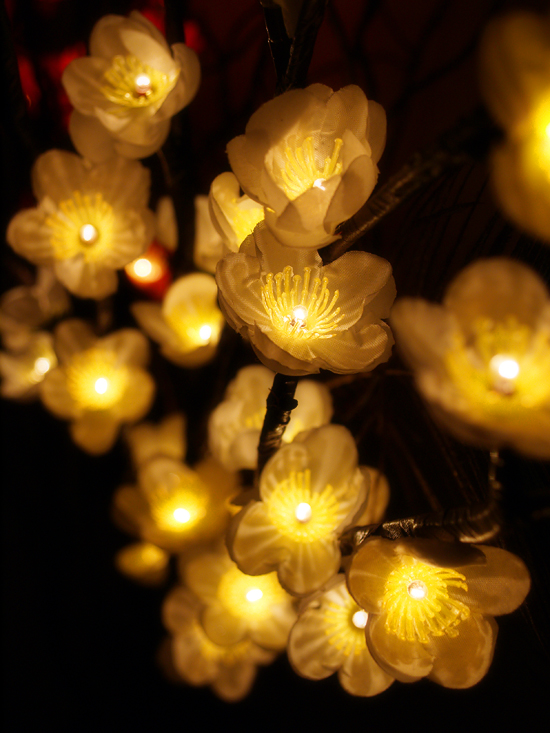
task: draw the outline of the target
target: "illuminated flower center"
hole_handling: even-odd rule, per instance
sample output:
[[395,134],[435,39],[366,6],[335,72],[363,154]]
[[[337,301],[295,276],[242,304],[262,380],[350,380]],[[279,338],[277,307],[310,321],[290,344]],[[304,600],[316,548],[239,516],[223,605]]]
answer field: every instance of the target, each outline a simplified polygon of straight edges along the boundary
[[259,576],[247,576],[236,567],[231,567],[221,578],[218,586],[217,597],[227,611],[239,618],[250,620],[266,618],[271,615],[273,605],[284,601],[288,597],[278,582],[276,573],[271,573]]
[[294,200],[308,189],[316,187],[324,191],[324,183],[333,176],[342,173],[342,164],[339,160],[339,155],[344,141],[338,138],[335,139],[332,155],[326,158],[322,164],[318,163],[312,137],[307,137],[301,146],[297,146],[293,150],[289,145],[284,150],[285,165],[280,171],[285,192],[290,200]]
[[41,383],[47,373],[57,366],[57,358],[49,343],[45,343],[40,340],[30,351],[28,361],[26,359],[25,364],[27,371],[27,379],[30,384],[36,384]]
[[117,555],[117,563],[123,571],[131,575],[139,576],[149,572],[157,572],[162,571],[168,564],[169,554],[154,544],[146,542],[139,542],[126,547]]
[[310,543],[320,539],[330,538],[341,519],[338,502],[335,498],[333,486],[328,485],[319,493],[313,492],[310,485],[311,473],[309,469],[302,472],[291,472],[288,478],[281,482],[274,490],[266,501],[267,509],[270,520],[277,528],[281,534],[296,542],[303,543]]
[[482,319],[473,324],[473,335],[468,343],[461,332],[455,332],[453,345],[446,355],[446,364],[451,380],[471,402],[501,414],[512,413],[519,407],[530,408],[546,402],[550,395],[550,385],[548,378],[550,371],[550,332],[541,330],[535,333],[527,326],[510,317],[506,321],[498,323]]
[[97,349],[90,349],[74,356],[66,368],[67,384],[68,391],[79,407],[88,410],[102,410],[111,408],[123,398],[129,379],[129,373],[126,365],[117,363],[117,357],[114,353]]
[[252,643],[249,639],[245,639],[235,644],[221,645],[216,644],[210,640],[198,622],[195,621],[192,628],[196,637],[199,642],[201,652],[204,658],[230,666],[232,666],[247,658],[252,650]]
[[382,604],[386,614],[385,629],[405,641],[418,641],[422,643],[428,643],[431,637],[446,635],[452,638],[458,634],[457,625],[463,620],[469,618],[470,610],[466,605],[449,594],[449,589],[455,588],[468,589],[463,575],[452,569],[434,567],[409,556],[402,556],[400,566],[391,572],[386,581]]
[[224,207],[223,211],[236,235],[237,241],[242,242],[251,234],[258,223],[264,220],[264,208],[247,197],[243,197],[240,199],[233,199],[225,201]]
[[[166,96],[174,88],[180,71],[176,69],[169,75],[156,70],[131,55],[125,56],[118,55],[113,58],[111,67],[104,74],[105,85],[100,90],[107,99],[117,105],[127,108],[137,108],[154,106],[158,108]],[[109,112],[116,114],[116,109]]]
[[304,276],[294,275],[292,266],[286,266],[283,271],[276,274],[267,273],[261,292],[263,305],[275,329],[284,336],[300,339],[332,338],[337,325],[344,316],[340,314],[340,308],[335,306],[339,296],[337,289],[331,297],[328,287],[328,278],[314,278],[311,283],[311,268],[304,267]]
[[45,224],[51,229],[51,241],[56,259],[66,259],[82,253],[86,262],[94,262],[102,259],[111,247],[115,222],[115,218],[112,207],[105,201],[101,193],[83,195],[78,191],[74,191],[71,199],[66,199],[58,204],[57,211],[46,218]]
[[203,299],[195,296],[189,298],[164,312],[164,317],[167,323],[177,335],[184,350],[191,351],[201,346],[218,342],[224,323],[224,319],[215,302],[210,299]]
[[349,597],[346,603],[341,604],[334,602],[327,603],[324,613],[324,630],[330,644],[348,656],[352,653],[358,654],[365,649],[366,643],[364,630],[367,622],[368,615]]
[[147,493],[151,509],[151,515],[160,530],[181,533],[186,533],[193,529],[206,515],[208,502],[208,490],[197,474],[189,470],[179,475],[172,473],[168,474],[165,481]]

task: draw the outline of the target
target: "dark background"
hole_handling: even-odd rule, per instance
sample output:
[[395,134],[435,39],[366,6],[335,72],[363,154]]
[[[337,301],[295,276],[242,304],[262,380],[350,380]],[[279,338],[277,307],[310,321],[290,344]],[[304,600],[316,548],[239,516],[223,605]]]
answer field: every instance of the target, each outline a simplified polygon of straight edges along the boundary
[[[164,635],[159,609],[169,586],[153,590],[136,586],[115,571],[112,557],[128,540],[110,521],[110,503],[115,488],[129,478],[128,458],[121,442],[106,456],[91,459],[71,444],[65,424],[49,416],[40,405],[2,401],[2,470],[4,562],[4,715],[7,731],[165,731],[205,728],[296,730],[314,725],[320,730],[546,730],[547,716],[550,588],[548,564],[548,506],[550,479],[547,465],[505,454],[501,474],[506,490],[509,524],[500,542],[525,560],[533,574],[533,589],[523,609],[499,620],[500,633],[493,664],[484,681],[468,691],[447,690],[425,681],[408,686],[398,683],[374,699],[355,699],[342,691],[335,678],[313,683],[293,675],[284,656],[260,673],[249,698],[228,706],[208,691],[167,682],[154,659]],[[308,79],[336,88],[356,82],[388,112],[388,144],[380,165],[382,183],[416,151],[433,143],[472,112],[480,103],[476,79],[476,45],[483,26],[494,13],[517,4],[483,0],[445,1],[333,0],[319,35]],[[487,454],[457,444],[434,427],[407,377],[386,373],[401,368],[396,357],[379,375],[335,386],[336,421],[349,426],[358,440],[362,460],[385,470],[393,487],[390,518],[469,502],[483,496],[486,484]],[[367,235],[360,245],[392,261],[399,293],[438,299],[456,272],[477,257],[504,253],[526,261],[549,281],[550,249],[522,235],[500,217],[493,204],[483,159],[467,163],[428,186]],[[224,150],[227,141],[242,131],[251,112],[274,94],[275,81],[259,4],[253,0],[196,0],[181,4],[188,42],[199,51],[204,78],[196,99],[178,123],[181,136],[171,149],[185,189],[206,194],[213,177],[228,168]],[[18,0],[7,3],[10,18],[2,25],[20,57],[32,103],[24,114],[14,103],[3,110],[3,230],[17,209],[33,204],[28,177],[34,156],[52,147],[71,148],[62,123],[69,109],[59,86],[60,71],[71,56],[82,52],[94,22],[106,12],[126,13],[140,3]],[[176,406],[188,413],[191,460],[197,457],[205,443],[201,406],[217,397],[224,384],[214,366],[197,375],[165,363],[155,351],[152,366],[159,385],[153,416]],[[32,268],[3,245],[3,290],[32,280]],[[253,356],[228,334],[222,349],[231,374]],[[114,302],[116,326],[133,324],[127,307],[136,294],[123,282]],[[153,201],[161,192],[160,165],[153,156]],[[176,274],[186,269],[189,258],[183,251],[173,260]],[[94,304],[78,302],[76,315],[93,316]],[[148,13],[160,16],[161,6],[152,2]]]

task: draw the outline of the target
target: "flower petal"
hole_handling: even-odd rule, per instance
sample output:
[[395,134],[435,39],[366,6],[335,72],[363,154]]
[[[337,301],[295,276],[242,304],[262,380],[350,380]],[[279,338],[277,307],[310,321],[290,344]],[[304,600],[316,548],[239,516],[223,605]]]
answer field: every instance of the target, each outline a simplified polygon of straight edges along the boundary
[[366,631],[367,644],[374,658],[382,668],[390,675],[403,682],[413,682],[430,674],[434,663],[434,659],[425,646],[418,642],[412,642],[403,640],[396,635],[388,632],[385,626],[385,615],[369,615]]

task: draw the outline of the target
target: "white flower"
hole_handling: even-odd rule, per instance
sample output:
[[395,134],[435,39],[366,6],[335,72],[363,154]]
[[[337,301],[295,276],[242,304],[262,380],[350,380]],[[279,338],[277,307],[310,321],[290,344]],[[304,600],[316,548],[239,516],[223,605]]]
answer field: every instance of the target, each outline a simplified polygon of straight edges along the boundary
[[265,218],[263,206],[246,195],[240,196],[239,182],[233,173],[228,172],[218,175],[211,184],[209,199],[209,203],[212,220],[215,227],[229,251],[238,252],[241,244],[253,231],[256,225]]
[[149,192],[150,174],[141,164],[118,157],[105,164],[91,165],[72,153],[52,150],[39,157],[33,168],[33,190],[39,202],[38,208],[22,210],[11,220],[7,234],[8,242],[16,252],[38,265],[53,265],[56,277],[76,296],[100,299],[115,291],[118,283],[115,271],[123,267],[146,249],[153,235],[153,214],[146,208]]
[[525,265],[504,258],[476,261],[460,273],[448,288],[442,306],[432,305],[421,299],[403,299],[397,302],[392,312],[392,321],[401,351],[414,370],[417,386],[438,421],[460,440],[489,449],[512,447],[527,455],[539,458],[550,458],[550,298],[547,288],[537,275]]
[[289,660],[297,673],[307,678],[316,680],[325,678],[337,671],[340,683],[345,690],[354,695],[368,697],[381,693],[393,683],[394,678],[385,672],[374,660],[367,646],[364,632],[368,616],[349,594],[343,575],[337,575],[324,591],[305,601],[298,618],[290,633],[288,648]]
[[62,322],[55,330],[55,349],[60,362],[59,366],[47,372],[41,386],[41,396],[44,404],[54,415],[71,421],[70,430],[72,438],[79,447],[94,455],[104,453],[111,448],[115,441],[122,423],[138,421],[149,410],[154,394],[154,381],[143,368],[148,360],[148,342],[139,331],[131,329],[120,330],[100,339],[96,338],[85,323],[75,319]]
[[79,114],[71,121],[71,132],[78,147],[83,146],[82,153],[93,160],[104,160],[110,153],[108,141],[90,117],[97,119],[115,142],[110,144],[118,153],[128,157],[144,157],[158,150],[166,138],[171,117],[189,103],[196,93],[200,80],[200,68],[196,54],[184,44],[173,44],[171,52],[162,34],[136,10],[127,18],[115,15],[104,16],[95,25],[90,38],[90,56],[77,59],[70,63],[63,74],[62,81],[71,102]]
[[291,598],[280,585],[274,572],[259,578],[247,575],[240,571],[224,550],[203,554],[183,564],[183,576],[186,584],[201,601],[205,607],[201,614],[201,623],[209,639],[217,644],[225,645],[238,643],[248,639],[265,648],[279,650],[285,648],[289,631],[296,618]]
[[338,538],[346,527],[352,524],[361,514],[367,501],[369,488],[369,475],[366,469],[358,467],[357,449],[350,433],[343,426],[329,425],[299,434],[291,444],[283,446],[266,464],[260,478],[260,501],[251,501],[233,518],[228,533],[227,542],[230,553],[242,571],[252,575],[259,575],[276,570],[282,586],[293,594],[302,595],[318,590],[339,570],[341,559]]
[[115,565],[121,573],[139,583],[150,586],[160,585],[167,579],[170,555],[158,546],[148,542],[138,542],[124,547],[115,555]]
[[492,660],[497,631],[493,616],[509,613],[521,605],[530,588],[529,572],[519,557],[499,548],[409,538],[399,541],[371,537],[355,552],[348,570],[347,579],[349,590],[357,602],[368,614],[366,629],[367,643],[374,658],[387,673],[404,682],[413,682],[424,677],[450,688],[467,688],[477,683],[486,673]]
[[210,213],[209,201],[207,196],[196,196],[194,200],[195,210],[195,230],[194,253],[194,261],[197,268],[213,274],[220,259],[228,252],[227,248],[214,225],[211,218]]
[[277,654],[262,648],[249,638],[229,644],[217,644],[208,637],[201,625],[201,613],[204,605],[185,588],[178,586],[166,598],[162,611],[164,624],[171,634],[170,642],[171,662],[177,675],[187,683],[194,686],[210,685],[212,689],[222,700],[233,702],[240,700],[248,694],[256,676],[257,666],[271,663]]
[[180,277],[168,290],[161,306],[155,303],[137,303],[132,305],[132,311],[136,319],[145,332],[161,344],[161,351],[165,357],[179,366],[196,367],[206,363],[214,358],[223,326],[223,317],[217,306],[217,288],[214,278],[201,272]]
[[338,224],[355,214],[371,194],[378,176],[377,163],[385,146],[386,123],[385,112],[379,104],[367,100],[360,88],[352,85],[335,92],[320,83],[302,89],[291,90],[262,105],[250,118],[244,134],[230,141],[228,145],[229,161],[241,187],[248,196],[264,206],[266,224],[282,243],[289,246],[318,248],[336,240],[335,230]]
[[2,378],[0,389],[0,394],[4,397],[12,399],[31,399],[38,396],[41,383],[48,371],[57,366],[57,358],[53,348],[53,338],[49,332],[38,331],[33,333],[28,333],[25,344],[9,353],[4,351],[0,352],[0,374]]
[[[261,365],[251,365],[240,370],[234,380],[228,385],[223,401],[212,413],[209,420],[209,446],[213,454],[230,470],[245,469],[255,469],[257,462],[257,449],[266,409],[266,400],[273,382],[274,373]],[[283,435],[283,441],[288,444],[299,432],[328,423],[332,415],[332,402],[329,390],[322,384],[308,380],[299,380],[295,394],[299,405],[292,411],[290,421]]]
[[166,417],[157,425],[145,422],[128,429],[125,436],[130,449],[133,464],[137,468],[141,467],[151,459],[158,456],[163,456],[182,461],[186,452],[185,417],[180,413],[175,413]]
[[395,295],[395,287],[389,262],[379,257],[362,252],[349,252],[324,268],[318,253],[313,250],[301,250],[280,245],[262,222],[243,244],[239,253],[227,255],[219,264],[216,273],[220,305],[230,325],[244,336],[248,337],[259,359],[269,368],[287,375],[305,375],[324,369],[339,373],[367,371],[389,358],[393,341],[389,327],[380,320],[387,317]]

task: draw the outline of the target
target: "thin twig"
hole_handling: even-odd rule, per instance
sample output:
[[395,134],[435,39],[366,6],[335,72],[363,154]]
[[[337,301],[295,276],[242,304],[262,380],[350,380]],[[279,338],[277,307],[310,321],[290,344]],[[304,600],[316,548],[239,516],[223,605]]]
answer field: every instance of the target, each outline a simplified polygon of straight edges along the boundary
[[269,459],[280,447],[285,430],[291,416],[291,412],[298,404],[294,397],[297,384],[297,378],[277,373],[274,378],[273,384],[267,399],[267,409],[260,437],[258,449],[258,463],[255,480],[256,486],[259,484],[259,480],[262,470]]

